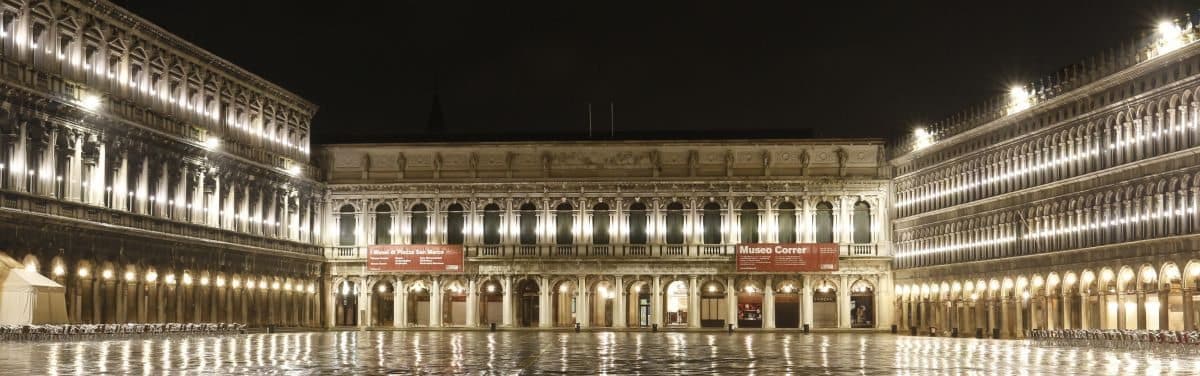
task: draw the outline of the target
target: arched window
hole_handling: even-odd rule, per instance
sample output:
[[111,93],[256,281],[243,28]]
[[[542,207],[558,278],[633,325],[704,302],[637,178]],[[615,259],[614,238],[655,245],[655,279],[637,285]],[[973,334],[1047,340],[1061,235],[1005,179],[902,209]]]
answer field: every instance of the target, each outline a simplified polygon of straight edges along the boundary
[[537,240],[537,236],[536,232],[537,228],[537,221],[536,206],[531,203],[525,203],[519,207],[519,240],[520,244],[536,244]]
[[410,235],[410,244],[428,244],[428,215],[426,206],[423,204],[415,204],[411,210]]
[[483,228],[483,243],[490,245],[499,244],[501,241],[500,226],[501,228],[500,208],[498,204],[492,203],[485,206],[482,222]]
[[814,227],[815,227],[815,241],[819,243],[830,243],[834,242],[833,227],[833,206],[831,203],[822,201],[816,205],[816,211]]
[[341,207],[339,217],[339,244],[345,246],[352,246],[356,244],[356,237],[355,231],[356,225],[355,208],[351,205],[348,204]]
[[720,244],[722,240],[721,227],[721,208],[719,204],[715,202],[708,202],[703,208],[702,216],[703,236],[703,240],[704,244]]
[[758,228],[759,226],[759,217],[757,205],[752,202],[745,202],[740,209],[740,242],[745,243],[759,243],[759,238]]
[[643,203],[638,202],[631,205],[628,214],[629,221],[628,226],[628,242],[631,244],[647,244],[648,236],[647,226],[648,222],[648,215],[646,207]]
[[376,207],[375,222],[375,240],[374,244],[392,244],[391,222],[392,224],[390,206],[386,204],[381,204]]
[[565,202],[558,205],[555,209],[556,237],[556,244],[563,245],[568,245],[573,244],[573,233],[574,221],[573,208],[571,204]]
[[794,243],[797,241],[796,232],[796,216],[795,205],[790,202],[783,202],[778,207],[777,221],[778,233],[778,242],[783,243]]
[[592,243],[600,245],[609,244],[610,240],[609,223],[609,206],[605,203],[599,203],[592,207]]
[[447,244],[463,244],[465,237],[464,229],[465,225],[464,207],[460,204],[454,203],[447,208],[446,225],[446,240]]
[[854,205],[853,220],[853,239],[855,243],[864,244],[872,242],[871,225],[871,218],[870,205],[864,201],[859,201]]
[[666,232],[665,233],[665,240],[667,244],[684,244],[683,228],[684,224],[683,205],[677,202],[674,202],[667,205],[667,209],[665,221]]

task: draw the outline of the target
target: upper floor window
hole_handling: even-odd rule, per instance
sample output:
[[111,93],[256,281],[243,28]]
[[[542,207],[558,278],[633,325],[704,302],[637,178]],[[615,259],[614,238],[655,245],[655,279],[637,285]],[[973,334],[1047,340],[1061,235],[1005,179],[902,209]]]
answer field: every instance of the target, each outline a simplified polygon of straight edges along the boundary
[[609,244],[610,240],[610,227],[609,206],[605,203],[598,203],[592,207],[592,240],[593,244]]
[[783,243],[794,243],[797,241],[796,230],[796,216],[795,205],[790,202],[783,202],[778,207],[777,219],[778,235],[778,242]]
[[455,203],[447,207],[446,224],[446,244],[463,244],[465,239],[465,232],[464,234],[465,222],[464,209],[461,204]]
[[519,227],[519,240],[520,244],[537,244],[537,219],[536,206],[531,203],[525,203],[520,206],[518,215]]
[[665,228],[665,240],[667,244],[684,244],[684,239],[683,230],[684,224],[683,204],[676,202],[672,202],[666,206]]
[[871,223],[871,207],[866,201],[860,201],[855,204],[852,221],[853,221],[853,239],[855,243],[863,244],[872,242]]
[[720,244],[722,240],[721,227],[721,208],[719,204],[715,202],[708,202],[703,208],[702,216],[703,236],[703,240],[704,244]]
[[339,245],[348,246],[352,246],[356,244],[356,223],[355,208],[351,205],[348,204],[343,206],[339,210]]
[[411,208],[410,235],[410,244],[428,244],[428,216],[427,207],[423,204],[418,203]]
[[833,205],[825,201],[817,203],[814,223],[815,241],[819,243],[830,243],[834,242],[833,226],[834,222]]
[[483,243],[491,245],[498,244],[501,242],[501,235],[500,231],[501,225],[501,217],[499,205],[492,203],[485,206],[482,221],[483,231]]
[[647,229],[648,219],[648,215],[646,207],[643,203],[638,202],[632,204],[629,209],[628,218],[628,242],[631,244],[647,244],[648,233]]
[[745,243],[758,243],[760,239],[758,231],[759,223],[759,217],[758,208],[756,204],[752,202],[745,202],[740,209],[740,242]]
[[556,239],[556,244],[563,245],[568,245],[573,244],[573,238],[574,216],[572,204],[564,202],[558,205],[555,209]]
[[392,220],[390,208],[387,204],[381,204],[376,207],[375,222],[375,244],[392,244],[392,229],[391,231]]

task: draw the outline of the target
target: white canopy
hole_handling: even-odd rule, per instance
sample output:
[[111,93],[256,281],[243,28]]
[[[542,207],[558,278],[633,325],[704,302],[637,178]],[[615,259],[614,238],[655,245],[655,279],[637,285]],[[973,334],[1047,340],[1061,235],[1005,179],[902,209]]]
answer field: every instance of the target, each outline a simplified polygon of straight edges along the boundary
[[57,283],[35,272],[26,270],[23,265],[6,255],[0,252],[0,324],[64,324],[68,322],[65,300],[65,288]]

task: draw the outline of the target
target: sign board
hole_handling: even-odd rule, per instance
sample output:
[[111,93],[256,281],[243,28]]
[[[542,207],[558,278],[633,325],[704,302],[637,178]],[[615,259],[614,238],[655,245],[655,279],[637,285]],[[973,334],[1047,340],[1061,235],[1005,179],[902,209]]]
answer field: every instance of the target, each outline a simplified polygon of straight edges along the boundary
[[464,254],[463,245],[375,245],[368,247],[367,264],[368,271],[394,272],[440,272],[459,273],[463,272]]
[[736,270],[740,272],[811,272],[834,271],[838,270],[839,246],[835,243],[794,243],[786,244],[764,243],[753,243],[751,244],[738,244],[735,249]]

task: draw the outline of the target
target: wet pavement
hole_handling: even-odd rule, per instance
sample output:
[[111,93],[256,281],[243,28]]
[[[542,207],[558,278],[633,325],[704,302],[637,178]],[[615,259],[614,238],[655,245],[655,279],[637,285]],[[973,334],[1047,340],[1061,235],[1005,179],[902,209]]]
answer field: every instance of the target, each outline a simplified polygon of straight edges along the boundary
[[1174,351],[1120,350],[1030,345],[1028,341],[936,338],[850,333],[822,334],[742,332],[732,334],[717,332],[604,332],[580,333],[560,332],[347,331],[201,336],[171,336],[102,340],[0,342],[0,375],[84,374],[196,374],[282,374],[293,375],[358,374],[712,374],[809,375],[890,374],[909,375],[946,374],[1147,375],[1200,373],[1200,347],[1190,346]]

